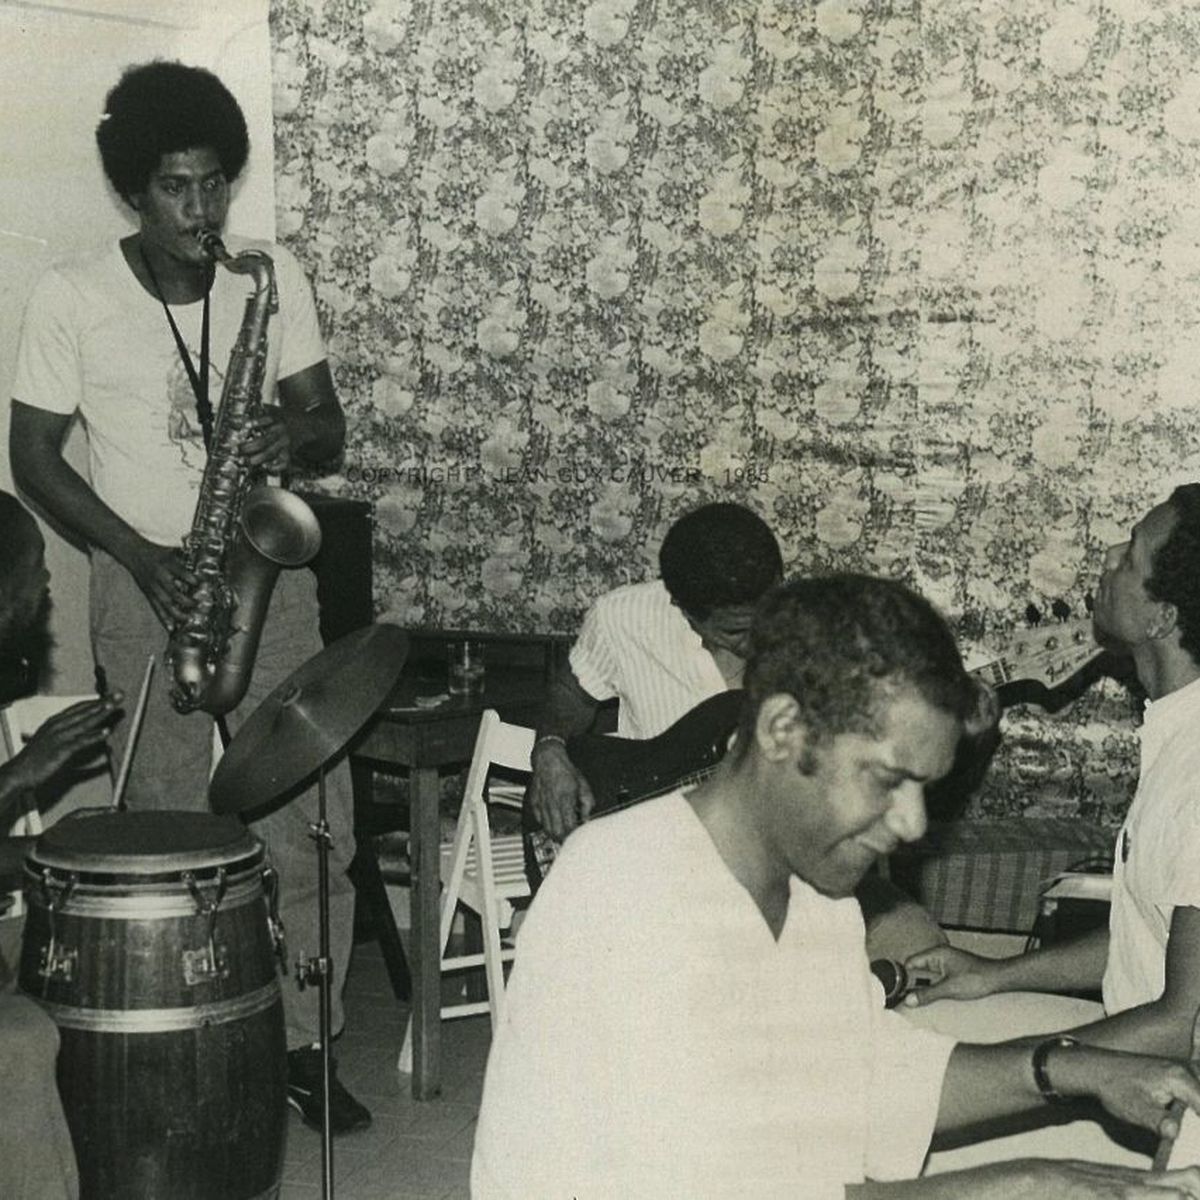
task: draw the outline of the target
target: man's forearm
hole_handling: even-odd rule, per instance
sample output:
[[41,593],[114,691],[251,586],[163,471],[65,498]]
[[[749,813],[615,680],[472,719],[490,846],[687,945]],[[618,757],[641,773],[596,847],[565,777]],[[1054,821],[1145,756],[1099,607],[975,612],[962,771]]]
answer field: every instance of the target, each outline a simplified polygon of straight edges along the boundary
[[996,961],[988,967],[996,991],[1052,991],[1097,989],[1102,982],[1108,955],[1109,936],[1106,927],[1090,932],[1069,942],[1006,959]]
[[284,415],[294,455],[306,464],[317,465],[327,462],[338,455],[343,447],[345,431],[345,419],[339,407],[323,405],[312,410],[299,412],[285,409]]
[[990,1200],[1019,1200],[1027,1196],[1045,1196],[1045,1191],[1033,1190],[1035,1182],[1026,1162],[1021,1159],[912,1180],[891,1182],[870,1182],[847,1186],[845,1190],[846,1200]]
[[589,730],[594,720],[598,706],[597,701],[580,686],[569,666],[564,666],[555,676],[549,687],[546,705],[538,725],[537,736],[539,740],[548,737],[564,739]]
[[320,465],[337,456],[343,448],[345,433],[345,417],[340,405],[328,360],[324,360],[279,380],[277,386],[283,420],[285,424],[291,458],[312,465]]
[[1157,1001],[1136,1007],[1068,1031],[1083,1043],[1104,1048],[1172,1058],[1190,1059],[1192,1055],[1192,1038],[1197,1006],[1195,1000],[1171,1002],[1166,995]]
[[959,1043],[953,1050],[944,1076],[936,1126],[938,1132],[953,1130],[996,1118],[1022,1112],[1044,1103],[1033,1077],[1032,1052],[1040,1037],[989,1045]]
[[13,472],[16,484],[44,510],[89,544],[101,548],[126,565],[142,538],[98,497],[89,485],[60,455],[42,457],[36,464],[28,464],[14,457]]

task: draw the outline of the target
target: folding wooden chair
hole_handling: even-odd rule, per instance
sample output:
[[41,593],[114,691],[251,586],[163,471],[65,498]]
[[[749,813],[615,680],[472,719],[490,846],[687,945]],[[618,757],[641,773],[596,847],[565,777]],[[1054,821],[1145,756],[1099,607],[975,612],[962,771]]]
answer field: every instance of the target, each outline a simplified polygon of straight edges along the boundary
[[[514,956],[515,948],[501,937],[511,927],[515,910],[512,902],[529,896],[521,834],[492,836],[488,810],[490,804],[521,808],[524,783],[488,781],[493,769],[529,774],[535,730],[503,722],[495,710],[483,711],[453,841],[441,846],[441,873],[443,888],[441,900],[439,974],[484,966],[488,998],[442,1005],[442,1020],[489,1012],[494,1029],[500,1013],[505,988],[504,965]],[[455,914],[460,904],[473,910],[482,921],[483,953],[447,954]],[[412,1024],[410,1016],[398,1069],[410,1074],[412,1058]]]

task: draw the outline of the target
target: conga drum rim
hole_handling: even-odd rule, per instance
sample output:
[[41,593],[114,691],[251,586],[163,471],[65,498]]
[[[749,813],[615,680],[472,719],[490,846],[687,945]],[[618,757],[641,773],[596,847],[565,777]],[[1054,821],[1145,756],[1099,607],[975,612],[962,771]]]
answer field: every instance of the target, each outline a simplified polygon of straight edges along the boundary
[[175,875],[182,871],[201,872],[253,861],[262,856],[262,843],[235,817],[206,813],[165,811],[101,812],[59,822],[40,836],[25,860],[30,867],[50,868],[82,876],[124,876],[146,878]]

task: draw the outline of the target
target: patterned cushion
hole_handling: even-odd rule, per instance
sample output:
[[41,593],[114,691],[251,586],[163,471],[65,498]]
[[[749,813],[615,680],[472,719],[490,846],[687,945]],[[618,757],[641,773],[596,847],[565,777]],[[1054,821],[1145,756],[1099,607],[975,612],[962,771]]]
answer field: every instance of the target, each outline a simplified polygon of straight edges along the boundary
[[891,867],[893,878],[920,900],[943,926],[1024,933],[1031,931],[1038,913],[1038,898],[1042,887],[1056,874],[1069,869],[1098,868],[1111,853],[1113,833],[1080,820],[1047,818],[1010,818],[986,821],[965,821],[933,827],[922,841],[895,853]]

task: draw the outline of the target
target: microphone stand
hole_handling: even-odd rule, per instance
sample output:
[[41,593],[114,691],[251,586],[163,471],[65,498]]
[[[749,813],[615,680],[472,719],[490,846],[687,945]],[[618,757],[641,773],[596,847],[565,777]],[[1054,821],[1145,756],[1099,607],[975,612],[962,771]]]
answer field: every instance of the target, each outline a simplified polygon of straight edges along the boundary
[[332,972],[330,938],[329,854],[332,843],[327,816],[325,765],[318,772],[318,820],[310,825],[310,836],[316,842],[318,865],[319,956],[299,959],[296,965],[297,980],[301,988],[316,983],[319,988],[319,1027],[322,1067],[322,1200],[334,1200],[333,1152],[330,1119],[332,1064],[331,1039],[332,1011]]

